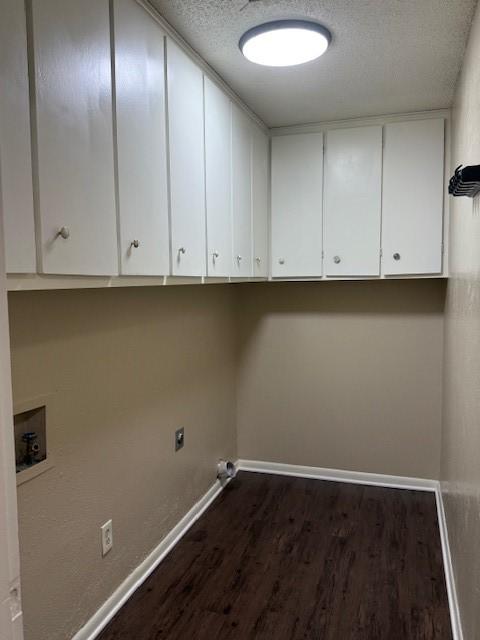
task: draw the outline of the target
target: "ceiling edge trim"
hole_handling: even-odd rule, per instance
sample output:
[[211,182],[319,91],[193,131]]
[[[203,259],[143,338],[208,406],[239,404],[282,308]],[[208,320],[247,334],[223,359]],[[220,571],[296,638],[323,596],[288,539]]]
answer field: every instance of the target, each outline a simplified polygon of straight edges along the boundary
[[277,136],[301,133],[312,133],[324,131],[331,129],[344,128],[356,126],[387,124],[393,122],[444,117],[448,122],[451,118],[451,108],[421,111],[361,117],[346,119],[294,125],[288,125],[277,127],[273,127],[268,130],[271,136]]

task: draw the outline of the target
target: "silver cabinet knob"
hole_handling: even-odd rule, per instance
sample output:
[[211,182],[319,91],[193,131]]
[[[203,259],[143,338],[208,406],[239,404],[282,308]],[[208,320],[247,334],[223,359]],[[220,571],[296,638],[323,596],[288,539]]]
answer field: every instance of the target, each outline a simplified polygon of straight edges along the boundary
[[278,262],[279,262],[280,265],[284,265],[285,263],[285,259],[283,258],[279,258]]
[[242,259],[242,256],[241,255],[237,255],[236,258],[237,262],[239,262],[240,263]]
[[140,244],[139,240],[136,239],[132,241],[130,245],[131,248],[137,248],[141,245]]
[[255,260],[257,264],[260,264],[261,263],[261,259],[260,257],[256,257]]
[[218,258],[219,257],[219,253],[216,251],[215,250],[212,254],[212,256],[214,260]]
[[401,255],[399,253],[395,253],[393,254],[393,258],[395,261],[399,261],[401,259]]
[[179,254],[185,254],[186,252],[186,251],[185,247],[180,247],[178,251]]
[[64,239],[68,239],[70,236],[70,231],[68,227],[64,226],[63,226],[58,230],[57,235],[57,237],[60,237]]
[[341,261],[341,260],[340,256],[336,255],[338,256],[334,256],[333,260],[335,264],[339,264]]

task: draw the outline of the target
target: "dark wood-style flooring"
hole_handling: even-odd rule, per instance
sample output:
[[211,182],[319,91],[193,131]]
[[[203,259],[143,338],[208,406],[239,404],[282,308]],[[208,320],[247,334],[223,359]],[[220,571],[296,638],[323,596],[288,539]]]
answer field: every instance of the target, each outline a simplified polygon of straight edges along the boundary
[[429,493],[251,473],[240,473],[127,603],[100,635],[100,640],[251,640],[452,640],[434,495]]

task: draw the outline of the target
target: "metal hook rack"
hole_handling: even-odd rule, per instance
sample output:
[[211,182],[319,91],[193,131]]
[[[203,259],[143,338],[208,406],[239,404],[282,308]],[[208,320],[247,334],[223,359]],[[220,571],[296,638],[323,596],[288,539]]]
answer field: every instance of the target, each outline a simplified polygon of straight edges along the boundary
[[473,198],[480,192],[480,165],[469,166],[465,167],[459,165],[455,170],[454,174],[450,180],[448,192],[455,197],[465,196]]

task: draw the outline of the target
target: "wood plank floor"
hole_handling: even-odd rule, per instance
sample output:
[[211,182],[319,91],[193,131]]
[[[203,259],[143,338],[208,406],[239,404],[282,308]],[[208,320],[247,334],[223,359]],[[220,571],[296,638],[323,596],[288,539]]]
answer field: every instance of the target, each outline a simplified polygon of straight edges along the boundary
[[100,640],[251,640],[452,640],[434,495],[430,493],[391,489],[243,472],[235,479],[122,609],[100,635]]

